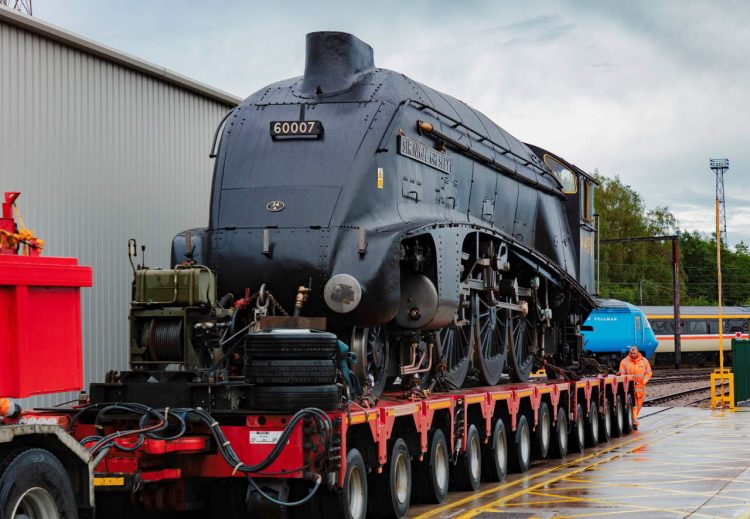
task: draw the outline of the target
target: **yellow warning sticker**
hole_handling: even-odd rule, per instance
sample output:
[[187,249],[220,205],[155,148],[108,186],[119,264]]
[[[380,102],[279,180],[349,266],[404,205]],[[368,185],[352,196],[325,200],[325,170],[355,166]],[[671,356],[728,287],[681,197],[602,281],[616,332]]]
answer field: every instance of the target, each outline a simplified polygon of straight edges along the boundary
[[378,168],[377,171],[377,188],[379,189],[383,189],[384,181],[383,168]]
[[125,477],[95,477],[93,483],[95,487],[104,486],[125,486]]

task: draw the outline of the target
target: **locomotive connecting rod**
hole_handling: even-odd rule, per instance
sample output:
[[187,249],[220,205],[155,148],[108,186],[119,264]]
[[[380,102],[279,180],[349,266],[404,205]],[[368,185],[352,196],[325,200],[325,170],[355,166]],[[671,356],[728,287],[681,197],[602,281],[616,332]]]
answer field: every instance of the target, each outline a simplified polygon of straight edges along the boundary
[[493,304],[498,308],[502,308],[517,311],[523,315],[527,315],[529,311],[528,302],[522,301],[518,304],[504,302],[500,301],[497,301]]

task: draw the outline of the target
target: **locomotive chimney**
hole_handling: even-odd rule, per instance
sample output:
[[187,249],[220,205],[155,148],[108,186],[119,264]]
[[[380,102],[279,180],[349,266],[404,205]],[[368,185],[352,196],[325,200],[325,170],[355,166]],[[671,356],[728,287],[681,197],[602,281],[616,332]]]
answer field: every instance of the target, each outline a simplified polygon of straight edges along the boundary
[[305,93],[318,95],[331,93],[343,90],[352,86],[361,74],[374,69],[373,51],[371,47],[351,34],[340,32],[314,32],[306,35],[306,61],[302,89]]

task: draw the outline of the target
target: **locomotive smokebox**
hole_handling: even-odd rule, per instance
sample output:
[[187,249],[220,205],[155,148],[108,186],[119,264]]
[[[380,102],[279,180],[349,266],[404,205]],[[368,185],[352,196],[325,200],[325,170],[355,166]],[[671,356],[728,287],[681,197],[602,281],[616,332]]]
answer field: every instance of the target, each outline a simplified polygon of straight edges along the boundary
[[306,41],[306,61],[302,89],[304,93],[317,95],[334,93],[351,87],[357,80],[361,74],[374,69],[373,50],[369,45],[350,34],[339,32],[315,32],[307,34]]

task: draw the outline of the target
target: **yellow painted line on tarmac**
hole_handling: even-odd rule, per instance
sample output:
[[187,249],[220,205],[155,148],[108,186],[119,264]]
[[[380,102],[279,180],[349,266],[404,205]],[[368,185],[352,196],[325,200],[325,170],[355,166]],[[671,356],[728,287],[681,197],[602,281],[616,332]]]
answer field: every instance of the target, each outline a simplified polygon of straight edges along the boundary
[[[594,511],[581,514],[567,515],[556,515],[557,519],[566,518],[595,517],[602,515],[613,515],[643,511],[652,512],[673,513],[680,516],[685,516],[686,511],[681,508],[665,508],[651,507],[628,503],[624,503],[604,498],[596,498],[576,497],[570,499],[574,502],[584,503],[608,505],[623,507],[627,509],[614,510],[610,512]],[[626,498],[636,500],[641,498],[654,497],[654,494],[630,494]],[[693,512],[690,516],[707,517],[717,517],[713,515],[707,516]],[[546,495],[555,496],[555,494],[542,494],[540,495]],[[538,493],[531,493],[535,495]],[[465,516],[458,516],[460,518]]]
[[[633,438],[602,450],[588,454],[570,461],[561,465],[557,465],[519,479],[490,488],[479,492],[473,493],[469,496],[436,508],[415,517],[414,519],[427,519],[444,512],[470,502],[478,498],[509,488],[520,485],[538,477],[546,475],[561,469],[567,468],[617,449],[640,441],[640,438]],[[688,426],[659,437],[653,440],[654,441],[676,433],[693,426],[699,422],[694,422]],[[651,443],[651,440],[638,446],[631,450],[631,451]],[[685,422],[687,419],[675,423],[674,425],[678,425]],[[567,475],[574,475],[579,472],[571,473]],[[590,464],[587,468],[594,466]]]
[[[486,505],[478,507],[458,516],[457,519],[469,519],[483,512],[486,507],[494,508],[507,502],[540,489],[553,483],[559,482],[569,476],[576,475],[613,460],[621,457],[626,454],[667,437],[671,436],[698,424],[694,422],[669,433],[660,436],[643,442],[627,451],[597,461],[589,465],[574,470],[568,473],[562,474],[525,488],[503,497]],[[641,510],[654,512],[675,513],[685,513],[683,512],[676,512],[671,509],[664,509],[638,506],[628,504],[627,506]],[[580,498],[582,502],[599,503],[605,503],[614,504],[608,501],[592,498]],[[596,454],[605,454],[614,450],[622,445],[614,446]],[[636,439],[631,443],[636,443]]]

